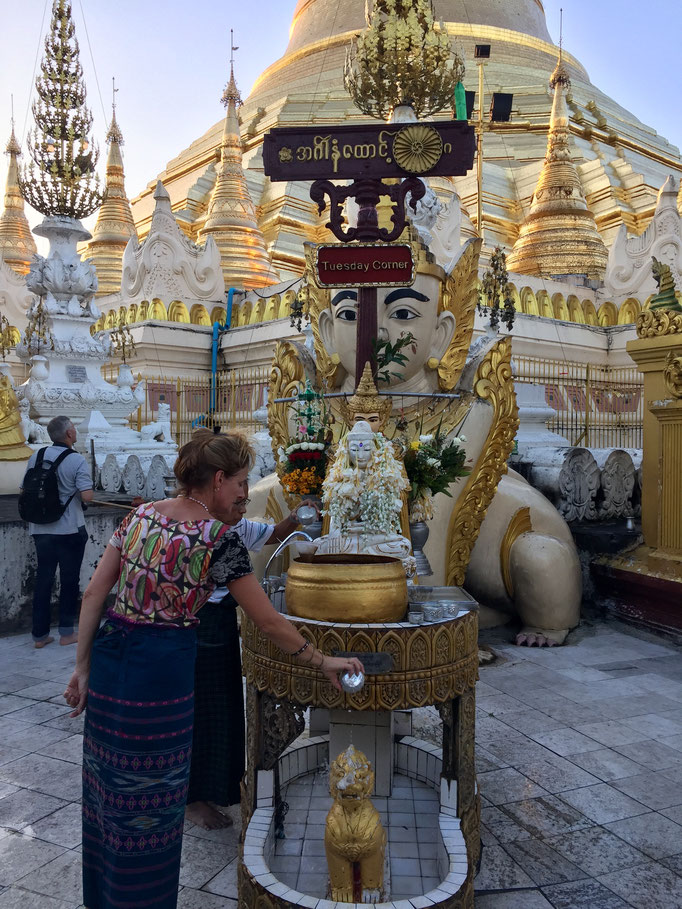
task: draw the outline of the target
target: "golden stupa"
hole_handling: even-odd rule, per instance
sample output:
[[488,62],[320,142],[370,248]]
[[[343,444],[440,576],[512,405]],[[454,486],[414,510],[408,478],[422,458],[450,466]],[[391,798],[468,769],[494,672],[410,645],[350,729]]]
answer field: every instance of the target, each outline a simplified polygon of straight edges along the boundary
[[0,217],[0,259],[4,260],[14,271],[21,275],[28,273],[31,260],[36,251],[36,245],[24,211],[24,201],[19,188],[18,177],[18,156],[22,153],[12,125],[11,135],[6,148],[6,152],[10,158],[4,200],[4,209]]
[[106,177],[104,201],[99,210],[92,239],[81,251],[84,258],[91,258],[94,262],[98,278],[98,287],[97,296],[118,292],[121,284],[122,260],[126,245],[131,237],[136,237],[135,226],[130,206],[125,190],[125,180],[121,148],[123,144],[123,136],[116,119],[114,106],[111,123],[106,138],[109,148],[106,169]]
[[507,267],[511,272],[553,278],[583,278],[600,283],[604,276],[608,258],[607,249],[599,233],[593,216],[587,206],[580,179],[571,159],[571,148],[566,93],[570,87],[570,79],[566,68],[560,59],[550,81],[554,94],[546,158],[533,198],[530,210],[522,226],[519,237],[507,259]]
[[226,287],[255,288],[267,286],[278,282],[279,278],[271,267],[263,236],[258,225],[256,211],[248,189],[242,166],[242,144],[237,109],[241,101],[231,64],[230,79],[221,98],[227,109],[220,145],[220,161],[217,168],[216,181],[208,203],[207,215],[198,232],[198,241],[203,244],[208,237],[212,236],[221,255],[221,263]]
[[[307,185],[271,184],[263,174],[261,153],[263,134],[276,125],[320,125],[365,121],[344,88],[343,73],[347,47],[352,37],[365,27],[365,0],[299,0],[294,9],[289,44],[284,55],[264,70],[241,110],[243,159],[248,188],[259,213],[258,220],[273,265],[282,280],[300,274],[304,269],[303,240],[319,241],[326,238],[325,215],[319,216],[308,196]],[[513,92],[512,120],[486,132],[483,186],[483,226],[488,249],[498,243],[511,250],[528,213],[546,154],[553,95],[548,86],[559,52],[548,32],[541,0],[479,0],[475,4],[457,0],[435,0],[435,10],[467,64],[465,87],[477,92],[478,73],[473,61],[475,44],[490,44],[492,53],[485,65],[484,115],[489,109],[492,90]],[[564,50],[563,61],[572,83],[567,97],[573,161],[601,237],[608,247],[623,222],[631,232],[641,232],[653,215],[658,191],[670,173],[682,174],[680,151],[593,85],[579,60]],[[189,211],[194,219],[182,225],[195,240],[209,205],[223,129],[222,121],[214,125],[169,163],[160,175],[171,196],[174,210]],[[139,235],[146,235],[153,209],[155,178],[132,204]],[[475,214],[477,190],[475,172],[451,181],[468,215]]]

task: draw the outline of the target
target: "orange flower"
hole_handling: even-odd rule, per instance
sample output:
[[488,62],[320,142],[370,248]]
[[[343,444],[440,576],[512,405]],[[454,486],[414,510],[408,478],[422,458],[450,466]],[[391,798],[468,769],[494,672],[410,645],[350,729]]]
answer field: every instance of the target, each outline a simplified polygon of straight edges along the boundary
[[281,481],[283,486],[288,492],[302,496],[320,493],[322,485],[322,481],[319,475],[314,468],[309,468],[302,469],[298,468],[291,471],[284,476]]

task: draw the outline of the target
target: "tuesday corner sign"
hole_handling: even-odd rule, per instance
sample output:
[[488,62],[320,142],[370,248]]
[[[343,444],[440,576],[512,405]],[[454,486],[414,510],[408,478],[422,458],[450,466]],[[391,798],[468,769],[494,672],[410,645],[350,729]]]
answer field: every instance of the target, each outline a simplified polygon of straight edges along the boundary
[[414,282],[415,276],[412,250],[409,244],[354,244],[323,244],[316,247],[316,265],[317,283],[322,287],[375,286],[409,286]]

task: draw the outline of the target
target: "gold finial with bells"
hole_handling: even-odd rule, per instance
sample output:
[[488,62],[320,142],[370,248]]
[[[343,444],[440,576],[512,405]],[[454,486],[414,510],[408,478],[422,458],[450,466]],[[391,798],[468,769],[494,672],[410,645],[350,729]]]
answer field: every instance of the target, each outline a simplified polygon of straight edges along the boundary
[[325,847],[331,886],[331,899],[341,902],[381,902],[382,895],[386,834],[377,811],[370,798],[374,783],[374,773],[368,758],[351,744],[332,764],[330,770],[330,792],[334,801],[326,820]]

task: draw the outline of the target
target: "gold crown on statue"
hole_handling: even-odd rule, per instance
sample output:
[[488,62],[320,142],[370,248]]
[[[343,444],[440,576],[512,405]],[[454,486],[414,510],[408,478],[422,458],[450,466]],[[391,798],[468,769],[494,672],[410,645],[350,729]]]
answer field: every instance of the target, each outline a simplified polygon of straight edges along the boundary
[[392,406],[391,396],[379,395],[373,377],[370,363],[366,362],[360,382],[354,394],[347,399],[343,408],[344,419],[351,428],[359,417],[366,419],[367,415],[377,413],[379,417],[379,424],[376,428],[372,427],[375,431],[382,429],[391,414]]

